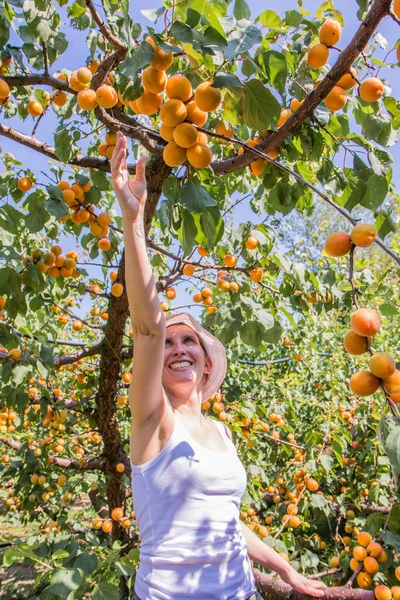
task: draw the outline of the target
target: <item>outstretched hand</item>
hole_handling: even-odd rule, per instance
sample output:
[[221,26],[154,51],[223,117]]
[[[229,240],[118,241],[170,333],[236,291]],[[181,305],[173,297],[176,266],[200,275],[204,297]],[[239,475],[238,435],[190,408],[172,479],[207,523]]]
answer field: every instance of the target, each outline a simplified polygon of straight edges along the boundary
[[147,190],[145,172],[146,165],[148,157],[144,156],[139,159],[136,164],[136,173],[135,178],[131,177],[127,169],[126,158],[126,154],[127,142],[125,137],[121,132],[117,132],[117,141],[111,161],[112,184],[122,211],[122,215],[132,220],[138,219],[139,214],[143,212],[147,196]]
[[281,576],[282,579],[292,587],[295,591],[314,597],[322,597],[325,595],[325,591],[327,587],[323,582],[309,579],[299,573],[293,569],[284,577]]

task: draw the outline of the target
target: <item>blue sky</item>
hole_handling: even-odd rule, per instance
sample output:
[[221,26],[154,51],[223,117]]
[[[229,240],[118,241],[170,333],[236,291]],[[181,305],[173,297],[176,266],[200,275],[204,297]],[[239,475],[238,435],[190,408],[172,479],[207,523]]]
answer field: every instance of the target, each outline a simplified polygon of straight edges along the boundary
[[[87,30],[81,32],[68,27],[67,19],[62,30],[66,33],[69,43],[68,49],[64,54],[51,68],[52,73],[62,68],[76,69],[82,66],[88,53],[86,42]],[[41,171],[49,173],[46,157],[4,138],[0,140],[1,150],[11,152],[35,173],[40,183],[49,184]],[[344,48],[360,24],[356,16],[358,6],[354,0],[340,0],[335,3],[335,8],[343,13],[345,24],[343,34],[339,45]],[[382,36],[388,40],[388,46],[386,50],[379,49],[376,56],[383,59],[389,50],[394,47],[399,35],[399,28],[392,19],[388,18],[381,23],[379,30]],[[52,133],[58,122],[51,109],[39,125],[36,135],[41,140],[53,144]],[[157,2],[150,3],[139,0],[131,3],[131,14],[134,20],[141,23],[143,28],[154,25],[141,14],[142,9],[157,8],[161,5]],[[400,98],[400,86],[399,67],[395,69],[381,68],[379,76],[388,80],[392,87],[392,96]],[[249,208],[248,202],[243,202],[234,213],[234,221],[237,225],[245,220],[257,222],[258,218]],[[13,126],[24,133],[31,134],[34,124],[33,119],[29,116],[23,124],[18,118],[6,123]],[[194,292],[187,293],[183,291],[184,286],[180,284],[178,297],[172,302],[172,308],[192,303],[192,296]],[[83,300],[80,307],[74,307],[74,313],[83,317],[94,301],[87,294]],[[295,1],[281,0],[278,7],[273,8],[283,17],[286,10],[296,9]],[[268,7],[254,0],[250,0],[249,5],[252,12],[252,20]],[[82,250],[74,238],[69,238],[60,242],[64,250],[75,249],[81,254]],[[306,0],[303,7],[311,12],[308,18],[312,19],[320,3],[313,0]],[[86,268],[90,276],[103,278],[100,268],[88,264]],[[400,156],[400,151],[398,147],[390,147],[396,164]],[[195,306],[191,311],[194,316],[199,316],[202,310],[201,306]],[[330,62],[336,59],[336,53],[331,50]],[[394,52],[389,57],[389,62],[395,62]],[[394,181],[399,184],[398,169]],[[14,43],[18,43],[15,35],[10,41]],[[233,10],[232,2],[229,13]],[[115,206],[119,215],[119,207]],[[299,219],[304,218],[299,215]]]

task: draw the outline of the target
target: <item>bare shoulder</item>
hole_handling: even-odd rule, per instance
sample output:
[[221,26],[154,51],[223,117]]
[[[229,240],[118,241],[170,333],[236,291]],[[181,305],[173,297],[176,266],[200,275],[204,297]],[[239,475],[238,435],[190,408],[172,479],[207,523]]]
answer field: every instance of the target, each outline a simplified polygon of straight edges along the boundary
[[132,463],[136,466],[140,466],[154,458],[159,454],[166,444],[174,431],[175,419],[172,408],[164,392],[160,411],[155,412],[145,423],[138,426],[133,418],[130,440],[130,455]]

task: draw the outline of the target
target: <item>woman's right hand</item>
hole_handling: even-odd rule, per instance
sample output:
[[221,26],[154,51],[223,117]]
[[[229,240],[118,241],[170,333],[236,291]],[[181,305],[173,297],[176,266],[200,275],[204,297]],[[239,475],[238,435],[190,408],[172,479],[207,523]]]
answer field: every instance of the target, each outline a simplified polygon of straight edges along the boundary
[[147,191],[145,173],[145,168],[149,156],[144,156],[139,159],[136,164],[136,174],[135,178],[131,178],[126,166],[126,154],[127,142],[125,136],[120,132],[118,132],[116,146],[111,161],[112,184],[122,211],[123,216],[133,221],[143,214],[145,204],[147,196]]

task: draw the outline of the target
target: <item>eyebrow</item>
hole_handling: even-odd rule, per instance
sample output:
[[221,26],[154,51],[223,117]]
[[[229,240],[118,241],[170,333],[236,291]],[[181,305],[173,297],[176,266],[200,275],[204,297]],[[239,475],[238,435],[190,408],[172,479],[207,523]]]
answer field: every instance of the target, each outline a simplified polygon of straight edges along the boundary
[[[191,334],[187,334],[183,336],[185,339],[189,337],[190,338],[194,340],[197,338],[193,337],[195,336]],[[172,341],[172,337],[167,337],[166,336],[165,341]]]

